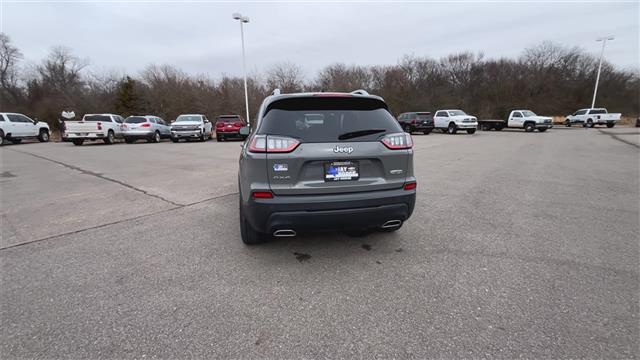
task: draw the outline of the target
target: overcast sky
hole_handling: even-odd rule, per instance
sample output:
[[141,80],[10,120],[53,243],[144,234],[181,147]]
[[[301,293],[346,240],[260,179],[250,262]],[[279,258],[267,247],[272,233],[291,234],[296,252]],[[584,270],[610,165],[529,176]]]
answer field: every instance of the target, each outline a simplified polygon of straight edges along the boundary
[[136,74],[150,63],[174,65],[192,74],[207,74],[217,78],[221,73],[241,75],[240,25],[230,17],[236,10],[251,18],[245,28],[248,71],[259,71],[277,62],[290,61],[301,65],[309,78],[324,66],[336,62],[351,64],[394,64],[405,54],[438,58],[453,53],[465,51],[483,52],[486,57],[516,57],[526,48],[548,39],[564,45],[579,46],[592,53],[599,54],[601,44],[595,41],[596,37],[613,34],[616,40],[607,43],[605,58],[621,68],[639,68],[639,2],[494,2],[481,2],[329,3],[227,3],[201,1],[183,2],[136,2],[83,1],[79,3],[47,1],[25,3],[20,1],[2,0],[1,31],[7,33],[24,54],[26,63],[39,62],[53,46],[61,45],[71,48],[76,55],[89,59],[93,70],[114,70]]

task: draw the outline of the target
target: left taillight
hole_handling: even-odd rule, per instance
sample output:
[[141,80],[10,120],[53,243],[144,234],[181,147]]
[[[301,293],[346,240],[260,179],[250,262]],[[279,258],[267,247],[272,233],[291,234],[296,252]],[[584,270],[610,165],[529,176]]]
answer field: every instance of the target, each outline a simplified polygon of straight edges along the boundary
[[417,188],[417,182],[414,181],[412,182],[405,183],[404,188],[404,190],[413,190]]
[[300,141],[289,137],[279,136],[256,135],[253,138],[249,146],[249,151],[256,153],[287,153],[295,150],[300,143]]
[[413,146],[411,135],[407,133],[396,133],[392,134],[389,134],[383,137],[380,141],[389,149],[393,150],[408,149],[412,148],[412,144]]

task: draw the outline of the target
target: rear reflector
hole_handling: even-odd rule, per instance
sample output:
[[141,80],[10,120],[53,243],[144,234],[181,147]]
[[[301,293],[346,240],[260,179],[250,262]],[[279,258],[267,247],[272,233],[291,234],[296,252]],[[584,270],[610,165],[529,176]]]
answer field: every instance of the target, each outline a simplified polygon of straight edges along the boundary
[[287,153],[295,150],[300,143],[301,142],[297,140],[292,138],[282,136],[278,136],[256,135],[252,140],[249,146],[249,151],[256,153]]
[[255,191],[252,193],[252,197],[255,199],[269,199],[273,198],[273,194],[269,191]]
[[404,185],[404,190],[412,190],[416,189],[417,185],[417,182],[409,182]]
[[412,139],[410,134],[406,133],[393,133],[395,134],[390,134],[383,137],[381,141],[386,147],[392,150],[408,149],[412,148]]

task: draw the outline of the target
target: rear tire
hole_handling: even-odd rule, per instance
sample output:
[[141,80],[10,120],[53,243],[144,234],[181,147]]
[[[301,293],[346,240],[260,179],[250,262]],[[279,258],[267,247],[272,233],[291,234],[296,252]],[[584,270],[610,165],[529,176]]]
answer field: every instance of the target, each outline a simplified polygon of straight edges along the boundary
[[476,131],[476,129],[468,129],[466,130],[468,134],[474,134]]
[[254,245],[262,243],[268,240],[265,234],[260,233],[253,229],[244,216],[242,209],[241,201],[242,197],[239,193],[239,208],[240,222],[241,238],[244,244],[250,245]]
[[153,136],[152,138],[152,142],[157,143],[159,143],[161,141],[161,137],[159,132],[157,131],[156,131]]
[[80,139],[75,139],[77,140],[72,140],[72,143],[76,146],[81,146],[84,142],[84,140]]
[[606,124],[607,128],[613,128],[615,125],[615,123],[608,123]]
[[49,140],[49,132],[45,129],[41,129],[39,134],[38,136],[38,140],[41,142],[48,142]]
[[14,144],[20,144],[22,141],[22,139],[11,139],[10,141]]
[[109,130],[106,138],[104,138],[104,143],[109,145],[114,143],[115,139],[114,132],[111,130]]
[[447,132],[451,135],[453,135],[457,133],[457,129],[455,123],[450,123],[447,129]]
[[411,134],[412,133],[411,129],[412,130],[410,125],[404,125],[404,132]]

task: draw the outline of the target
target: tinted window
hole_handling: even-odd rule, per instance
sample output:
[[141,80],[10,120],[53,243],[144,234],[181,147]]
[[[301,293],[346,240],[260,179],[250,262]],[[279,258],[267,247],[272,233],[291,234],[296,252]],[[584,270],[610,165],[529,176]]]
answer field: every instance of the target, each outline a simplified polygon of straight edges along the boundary
[[378,133],[352,138],[344,141],[375,141],[386,133],[394,133],[402,131],[396,120],[388,111],[385,104],[381,101],[376,99],[326,98],[299,98],[281,100],[271,104],[261,122],[258,134],[284,135],[296,138],[306,142],[339,142],[338,137],[344,134],[358,131],[375,129],[384,130]]
[[441,117],[448,117],[448,114],[446,112],[442,111],[439,112],[438,113],[437,111],[436,116]]
[[29,118],[23,115],[19,114],[8,114],[7,116],[11,122],[22,123],[29,123],[33,121],[29,119]]
[[143,117],[139,116],[129,116],[125,121],[125,123],[143,123],[147,121],[147,119]]
[[513,117],[516,117],[521,118],[522,116],[523,115],[519,112],[514,112],[513,115]]
[[586,110],[581,110],[577,111],[574,115],[582,115],[586,113],[588,111]]
[[432,120],[433,118],[433,116],[429,113],[418,113],[417,116],[417,120],[419,121]]
[[107,115],[86,115],[83,117],[83,121],[90,122],[111,122],[111,117]]
[[602,109],[595,109],[588,112],[591,114],[606,114],[606,110]]

